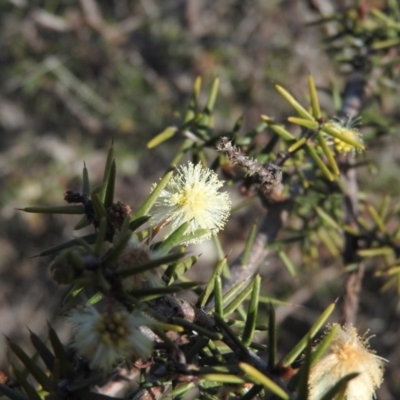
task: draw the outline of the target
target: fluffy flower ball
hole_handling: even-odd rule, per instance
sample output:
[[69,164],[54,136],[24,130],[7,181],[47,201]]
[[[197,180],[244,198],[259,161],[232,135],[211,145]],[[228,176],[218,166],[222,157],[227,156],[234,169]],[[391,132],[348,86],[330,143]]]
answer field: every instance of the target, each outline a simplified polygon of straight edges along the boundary
[[199,229],[206,229],[208,232],[194,240],[188,240],[185,244],[196,243],[206,240],[223,228],[230,212],[231,206],[231,202],[227,192],[219,192],[219,189],[223,186],[223,182],[219,180],[217,174],[208,168],[205,168],[200,164],[195,165],[189,162],[188,165],[182,166],[178,169],[177,174],[168,183],[160,195],[156,203],[156,209],[153,215],[153,223],[156,225],[162,222],[169,222],[173,231],[186,222],[191,222],[185,233],[187,235],[192,233]]
[[345,396],[346,400],[369,400],[374,398],[375,390],[381,385],[383,378],[383,372],[384,360],[372,352],[369,348],[368,341],[357,334],[357,330],[352,326],[345,326],[339,328],[336,335],[331,343],[327,354],[314,365],[310,373],[309,380],[309,400],[318,400],[322,398],[324,394],[342,378],[351,373],[357,372],[360,374],[348,383]]
[[70,319],[74,327],[74,337],[73,346],[81,356],[87,359],[91,368],[109,371],[118,362],[129,359],[133,356],[145,359],[150,355],[152,348],[152,343],[139,329],[146,321],[144,317],[138,314],[130,314],[124,311],[112,311],[104,313],[99,313],[95,308],[91,307],[83,310],[76,311],[72,313]]
[[[328,126],[332,130],[337,132],[337,133],[354,142],[358,142],[362,146],[363,142],[361,134],[358,130],[351,126],[352,122],[351,120],[344,124],[339,121],[331,120],[324,125]],[[353,155],[361,150],[346,142],[335,137],[333,138],[329,138],[328,142],[332,144],[337,153],[344,154],[351,152]]]
[[[118,271],[122,271],[133,268],[139,265],[147,263],[158,258],[159,256],[156,251],[151,250],[149,246],[140,242],[132,236],[118,260]],[[128,291],[145,287],[149,288],[154,288],[163,286],[163,282],[161,278],[161,273],[160,268],[154,268],[145,272],[133,274],[133,275],[123,278],[122,283],[124,289]]]

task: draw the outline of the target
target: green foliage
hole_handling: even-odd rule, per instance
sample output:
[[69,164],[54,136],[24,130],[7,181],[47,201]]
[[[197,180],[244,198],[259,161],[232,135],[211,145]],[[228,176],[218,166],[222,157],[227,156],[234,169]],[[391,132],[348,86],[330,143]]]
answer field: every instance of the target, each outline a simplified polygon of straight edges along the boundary
[[[72,343],[64,346],[55,330],[49,325],[49,344],[31,331],[30,340],[36,353],[33,358],[11,339],[7,343],[13,356],[10,362],[11,374],[19,385],[15,388],[0,384],[0,392],[14,400],[67,398],[86,399],[120,398],[114,393],[108,396],[105,387],[113,384],[112,375],[127,370],[135,379],[127,379],[122,398],[142,399],[149,392],[157,399],[169,392],[172,398],[233,399],[270,398],[308,400],[311,390],[310,373],[330,347],[339,330],[338,324],[315,347],[313,343],[336,309],[332,298],[292,346],[285,343],[285,329],[279,325],[272,303],[281,304],[283,300],[264,296],[259,266],[275,251],[288,276],[303,285],[307,272],[315,273],[323,259],[341,263],[345,274],[362,277],[366,260],[376,260],[372,273],[383,278],[383,291],[394,285],[400,294],[400,218],[398,206],[386,195],[376,207],[376,197],[355,193],[347,178],[371,161],[364,152],[378,136],[379,127],[362,139],[352,115],[344,116],[345,100],[337,117],[329,116],[322,106],[314,79],[309,76],[307,101],[300,101],[282,85],[276,85],[276,90],[296,114],[282,123],[265,114],[257,125],[242,133],[242,118],[237,118],[228,132],[219,130],[214,123],[221,79],[213,79],[204,101],[201,77],[196,78],[188,106],[175,125],[170,125],[146,143],[149,149],[178,144],[168,168],[141,203],[134,199],[134,209],[117,199],[118,152],[110,146],[101,177],[89,179],[89,170],[84,163],[80,192],[67,191],[63,199],[71,205],[33,206],[18,209],[29,214],[81,215],[73,230],[84,231],[80,236],[39,252],[38,257],[52,256],[49,268],[52,278],[60,285],[68,285],[69,291],[63,300],[62,309],[75,325]],[[244,198],[234,209],[235,214],[256,197],[266,211],[262,221],[254,223],[244,242],[238,261],[230,262],[218,237],[213,239],[219,259],[215,262],[206,282],[199,282],[190,275],[202,256],[189,254],[187,243],[201,239],[211,228],[189,229],[196,214],[188,220],[180,219],[176,229],[170,229],[172,216],[154,225],[152,218],[160,196],[178,173],[176,167],[185,159],[220,172],[230,186],[238,186]],[[336,33],[325,40],[333,62],[349,66],[369,79],[376,66],[383,68],[391,85],[396,74],[395,64],[382,61],[387,52],[399,44],[399,8],[389,1],[385,12],[375,9],[364,15],[362,9],[356,7],[317,22],[335,22]],[[40,93],[45,76],[55,84],[61,80],[82,103],[118,126],[126,116],[123,108],[117,113],[109,103],[93,91],[94,82],[84,84],[57,59],[51,58],[44,63],[45,72],[38,70],[22,84],[29,95]],[[347,371],[319,400],[345,399],[347,388],[359,374]],[[109,26],[101,28],[92,22],[106,40],[117,40],[118,34]],[[189,188],[182,194],[175,188],[180,197],[173,205],[176,209],[187,200]],[[125,77],[126,66],[118,65],[117,79]],[[341,313],[348,314],[348,290]],[[189,291],[192,301],[185,300],[180,293]],[[129,82],[144,91],[146,83]],[[212,198],[209,202],[192,207],[212,207]],[[256,142],[262,136],[265,140],[262,149]],[[344,322],[352,324],[354,319],[344,317]],[[301,254],[296,260],[292,255],[296,251]],[[262,302],[269,302],[268,312]],[[188,178],[181,173],[180,182]],[[352,302],[358,303],[358,292]],[[261,337],[266,330],[268,338]]]

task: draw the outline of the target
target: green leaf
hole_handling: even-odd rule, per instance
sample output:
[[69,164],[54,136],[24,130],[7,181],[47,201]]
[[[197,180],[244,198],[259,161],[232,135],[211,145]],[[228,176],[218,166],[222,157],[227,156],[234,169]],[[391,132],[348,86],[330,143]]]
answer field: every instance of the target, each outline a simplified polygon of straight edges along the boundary
[[170,395],[171,398],[175,400],[179,400],[183,398],[187,393],[196,387],[196,385],[192,382],[188,383],[180,383],[179,385],[175,386],[174,390],[171,391],[169,395]]
[[[212,241],[214,245],[215,253],[216,251],[216,256],[218,260],[221,260],[225,258],[225,253],[224,253],[222,245],[220,239],[218,235],[212,235]],[[223,272],[222,270],[221,276],[228,276],[229,274],[229,268],[227,264],[225,264],[224,267]]]
[[[158,252],[159,251],[163,253],[167,253],[172,250],[173,247],[180,245],[192,243],[196,243],[199,238],[203,238],[203,236],[209,233],[209,229],[198,229],[193,232],[185,234],[182,234],[181,227],[183,231],[183,226],[186,222],[175,231],[162,242],[158,248]],[[188,226],[189,226],[190,222],[187,222]],[[185,231],[188,229],[186,227]]]
[[224,365],[216,365],[201,367],[198,370],[201,375],[205,374],[214,373],[232,374],[232,373],[236,374],[240,374],[242,372],[238,365],[235,362],[231,364],[226,364],[226,361],[223,361]]
[[337,333],[340,328],[340,324],[334,324],[328,333],[318,345],[312,354],[311,366],[313,366],[325,352],[329,347],[332,341],[335,337]]
[[106,209],[103,204],[99,195],[95,193],[92,193],[91,198],[93,206],[94,211],[96,216],[96,220],[99,221],[103,218],[107,219],[107,213]]
[[149,196],[142,205],[136,213],[131,217],[131,221],[139,218],[149,214],[150,209],[152,208],[155,203],[157,199],[168,183],[172,177],[175,169],[174,167],[173,170],[168,171],[164,176],[154,188]]
[[84,228],[90,225],[91,225],[92,222],[88,219],[86,215],[84,215],[76,224],[73,228],[73,230],[79,230]]
[[400,45],[400,38],[392,38],[390,39],[383,40],[381,41],[377,41],[372,44],[371,47],[372,50],[381,50],[386,49],[392,47],[396,47]]
[[310,74],[308,80],[310,96],[312,112],[314,118],[319,119],[322,117],[320,109],[319,101],[313,77]]
[[385,195],[382,199],[381,203],[380,204],[378,213],[382,221],[386,222],[389,217],[390,215],[391,217],[391,210],[389,209],[391,201],[391,197],[389,195]]
[[186,359],[190,360],[197,356],[208,344],[210,339],[199,336],[198,337],[194,339],[194,343],[187,352],[186,355]]
[[190,225],[190,221],[186,221],[188,222],[185,222],[181,225],[165,239],[164,240],[164,241],[160,243],[159,247],[156,249],[162,254],[166,254],[174,247],[183,243],[186,239],[185,233]]
[[311,338],[308,342],[306,349],[303,363],[299,372],[296,376],[299,380],[297,394],[298,392],[298,400],[308,400],[309,390],[309,386],[308,379],[310,371],[311,365],[311,355],[312,345]]
[[377,211],[371,204],[368,204],[367,206],[367,210],[381,233],[385,234],[387,231],[384,223]]
[[226,257],[219,261],[219,262],[213,272],[207,284],[203,290],[197,302],[197,306],[201,308],[205,307],[211,295],[214,288],[215,280],[216,276],[221,276],[222,271],[227,261]]
[[320,169],[328,180],[330,181],[334,181],[334,177],[326,166],[321,159],[317,154],[313,147],[309,146],[310,145],[305,144],[305,148],[309,156],[313,159],[316,164]]
[[388,247],[382,246],[384,247],[368,249],[360,250],[357,251],[357,254],[362,257],[367,257],[386,256],[393,256],[394,254],[394,250],[392,247]]
[[337,399],[337,395],[345,392],[347,387],[347,384],[353,379],[355,378],[360,374],[356,373],[352,373],[347,375],[341,379],[330,389],[321,398],[321,400],[332,400]]
[[137,297],[149,297],[153,298],[178,292],[186,290],[192,289],[198,285],[196,282],[183,282],[178,284],[174,284],[166,287],[150,288],[136,289],[131,292],[132,296]]
[[81,241],[83,240],[88,243],[91,244],[95,243],[97,235],[97,233],[90,233],[90,234],[74,239],[68,241],[57,245],[58,246],[51,247],[48,249],[42,251],[42,252],[35,256],[36,257],[41,257],[48,256],[52,254],[57,253],[62,250],[68,249],[71,247],[75,246],[79,246]]
[[89,179],[88,170],[85,163],[84,164],[84,165],[82,177],[82,195],[89,195],[90,191],[90,183]]
[[341,129],[336,127],[335,125],[330,122],[328,122],[322,125],[321,129],[329,135],[355,147],[360,149],[364,151],[365,147],[362,143],[352,139],[349,137],[341,133]]
[[61,308],[63,313],[67,312],[80,302],[80,299],[83,293],[82,292],[84,286],[80,285],[74,285],[65,297],[62,302]]
[[287,255],[283,250],[279,250],[278,253],[277,253],[280,259],[288,271],[291,276],[293,277],[297,276],[295,267],[288,256]]
[[40,206],[26,207],[21,209],[19,208],[15,209],[21,211],[31,213],[55,214],[65,214],[69,215],[76,214],[84,214],[84,206],[82,205],[65,205],[67,206],[61,205],[63,206]]
[[182,158],[193,146],[193,141],[190,139],[186,139],[182,144],[176,153],[172,161],[171,162],[171,168],[175,168],[176,164],[177,166],[178,164]]
[[185,124],[194,119],[196,115],[198,106],[198,100],[200,93],[202,80],[200,76],[197,76],[195,80],[193,86],[193,92],[189,103],[188,108],[184,117],[184,122]]
[[329,147],[326,141],[323,137],[321,133],[322,132],[318,130],[316,138],[321,147],[321,148],[327,159],[335,175],[339,176],[340,175],[340,171],[337,164],[332,152],[329,148]]
[[239,362],[239,366],[249,377],[254,383],[261,384],[267,389],[283,400],[290,400],[290,396],[285,391],[269,378],[263,374],[258,370],[252,366],[243,362]]
[[265,303],[269,304],[282,305],[288,307],[295,307],[295,304],[288,302],[282,301],[278,299],[267,296],[260,296],[259,299],[260,303]]
[[185,253],[173,253],[175,254],[170,254],[166,256],[160,257],[145,263],[136,265],[126,269],[115,272],[119,277],[123,279],[136,274],[140,274],[147,271],[161,266],[162,265],[168,264],[181,258],[185,256]]
[[342,88],[340,84],[334,79],[332,78],[330,83],[331,89],[331,95],[333,106],[334,109],[337,110],[341,109],[343,104],[342,97]]
[[107,223],[107,219],[102,217],[99,224],[99,228],[97,234],[96,240],[93,251],[93,253],[98,259],[101,255],[101,254],[106,236]]
[[107,182],[104,201],[104,206],[106,209],[112,205],[113,203],[115,186],[116,172],[116,163],[114,159],[111,164],[111,165]]
[[341,228],[335,219],[333,218],[326,212],[321,208],[317,206],[316,205],[315,210],[316,212],[321,219],[323,221],[330,227],[339,231],[341,230]]
[[224,308],[224,315],[228,315],[235,311],[239,307],[242,305],[243,301],[247,298],[250,293],[252,288],[252,284],[248,284],[243,290],[243,286],[248,282],[242,280],[232,287],[229,291],[225,293],[224,299],[224,303],[228,305]]
[[151,217],[149,216],[143,216],[138,218],[137,218],[130,221],[129,224],[129,229],[133,232],[148,221]]
[[91,197],[93,194],[97,194],[102,200],[102,196],[104,196],[104,194],[106,187],[106,183],[102,183],[94,188],[91,192]]
[[72,377],[74,374],[73,365],[69,362],[67,353],[57,334],[53,328],[49,324],[49,339],[56,357],[59,362],[60,370],[60,374],[68,378]]
[[340,248],[338,248],[328,230],[322,227],[319,227],[316,233],[319,238],[321,241],[327,248],[331,254],[331,255],[335,257],[339,257],[341,252]]
[[291,142],[296,140],[295,136],[293,136],[290,132],[285,129],[283,125],[280,125],[274,122],[272,118],[271,118],[266,115],[261,115],[261,119],[266,122],[269,128],[273,130],[276,134],[282,138],[283,140]]
[[168,285],[172,283],[177,280],[189,270],[190,270],[193,265],[195,265],[200,257],[198,256],[192,256],[180,262],[174,263],[170,265],[169,265],[164,274],[164,278]]
[[220,333],[211,331],[204,328],[194,323],[188,321],[182,318],[176,317],[172,317],[172,321],[176,324],[181,326],[185,328],[196,332],[200,335],[209,338],[213,340],[222,340],[224,336]]
[[224,315],[223,306],[223,302],[222,285],[221,278],[220,276],[216,276],[214,280],[214,286],[215,306],[215,311],[222,319]]
[[[206,346],[211,353],[213,358],[213,363],[214,365],[216,360],[217,361],[217,365],[224,365],[226,364],[226,360],[222,355],[221,351],[220,350],[220,346],[217,346],[214,342],[214,341],[206,339],[208,340],[207,345],[208,346]],[[207,359],[203,360],[207,363]]]
[[285,99],[297,112],[302,118],[312,121],[314,121],[313,117],[300,103],[295,100],[293,96],[282,87],[279,85],[275,85],[275,86],[277,90]]
[[325,323],[334,310],[336,305],[337,304],[333,303],[328,306],[317,320],[313,325],[307,334],[303,336],[303,337],[286,356],[282,359],[281,364],[286,367],[293,363],[295,360],[305,348],[307,346],[308,340],[313,338],[319,330]]
[[148,242],[153,239],[153,229],[151,228],[147,228],[145,229],[140,230],[142,231],[136,232],[134,233],[134,237],[138,240],[136,241],[142,242],[146,240],[146,238]]
[[242,378],[236,375],[226,374],[221,374],[215,373],[213,374],[205,374],[200,376],[201,381],[202,380],[206,380],[216,382],[220,382],[226,384],[244,384],[246,381]]
[[178,129],[178,128],[174,126],[170,126],[165,129],[160,133],[157,135],[147,143],[147,148],[150,149],[154,148],[158,146],[171,138],[177,133]]
[[223,319],[222,317],[215,313],[214,316],[215,322],[218,327],[227,335],[232,343],[226,343],[233,351],[237,352],[239,351],[242,355],[243,356],[247,356],[249,352],[248,348],[247,348],[233,331],[229,326]]
[[215,78],[212,85],[206,105],[204,109],[204,113],[209,115],[212,113],[216,100],[218,92],[219,86],[219,78]]
[[257,232],[258,224],[253,224],[253,225],[247,239],[245,247],[243,251],[243,254],[241,262],[242,265],[247,265],[249,261],[251,254],[254,242],[255,237]]
[[302,126],[308,129],[315,130],[319,127],[319,123],[316,121],[309,121],[311,120],[295,117],[288,117],[288,121],[292,123],[297,125]]
[[233,138],[235,138],[239,132],[242,126],[244,118],[242,114],[235,122],[234,127],[233,125],[232,131],[231,133]]
[[87,306],[92,306],[96,304],[105,297],[104,296],[102,293],[98,292],[97,292],[88,299],[85,304]]
[[294,153],[295,152],[301,148],[306,144],[306,140],[308,140],[304,137],[303,137],[299,139],[288,148],[288,152],[290,153]]
[[36,334],[29,330],[30,334],[30,338],[31,342],[41,358],[49,371],[53,371],[55,358],[51,351],[49,349]]
[[107,186],[107,181],[108,183],[111,168],[114,158],[114,151],[113,142],[108,152],[102,181],[102,185],[98,188],[99,190],[98,194],[101,201],[102,202],[104,201],[106,188]]
[[37,381],[46,391],[51,392],[52,390],[52,380],[43,372],[41,368],[37,366],[33,360],[21,349],[18,345],[7,338],[9,347],[13,352],[22,362],[26,368],[30,373]]
[[257,320],[257,316],[259,300],[260,289],[261,279],[260,275],[257,275],[254,279],[252,287],[252,292],[247,314],[246,323],[243,333],[242,337],[242,341],[244,345],[249,346],[253,339],[256,324]]
[[271,369],[275,366],[277,358],[277,339],[275,310],[271,303],[269,306],[268,339],[268,364]]

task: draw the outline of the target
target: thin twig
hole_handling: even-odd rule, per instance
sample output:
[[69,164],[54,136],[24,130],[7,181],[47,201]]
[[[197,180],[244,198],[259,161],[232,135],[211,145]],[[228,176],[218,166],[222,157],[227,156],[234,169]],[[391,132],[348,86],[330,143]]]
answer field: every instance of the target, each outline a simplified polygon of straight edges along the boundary
[[[354,324],[358,310],[359,300],[359,295],[365,268],[362,262],[357,269],[347,274],[344,280],[344,289],[342,308],[342,324]],[[342,180],[347,192],[345,195],[343,204],[345,215],[345,223],[351,226],[355,226],[358,212],[358,191],[357,172],[356,168],[350,168],[354,163],[354,156],[351,156],[343,163],[344,167],[341,172]],[[353,118],[358,116],[362,107],[364,99],[364,91],[366,82],[362,74],[356,72],[350,76],[345,89],[343,100],[343,105],[339,117],[349,118]],[[345,243],[343,253],[343,264],[347,265],[356,260],[356,253],[358,248],[357,238],[345,231]]]

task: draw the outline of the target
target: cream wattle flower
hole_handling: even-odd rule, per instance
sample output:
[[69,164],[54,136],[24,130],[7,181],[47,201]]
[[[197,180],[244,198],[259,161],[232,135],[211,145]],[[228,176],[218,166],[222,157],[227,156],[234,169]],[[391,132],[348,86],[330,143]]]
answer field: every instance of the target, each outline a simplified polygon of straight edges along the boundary
[[152,348],[152,342],[139,330],[148,320],[138,313],[131,313],[121,310],[112,310],[102,313],[98,312],[94,307],[89,307],[82,310],[76,310],[70,315],[70,320],[74,326],[73,346],[81,356],[87,360],[91,368],[108,371],[119,362],[129,359],[133,357],[145,359],[151,354]]
[[231,202],[227,192],[219,192],[219,189],[223,186],[223,182],[219,180],[217,174],[210,169],[204,167],[200,164],[195,165],[189,161],[188,165],[182,166],[178,168],[177,173],[168,183],[160,195],[155,205],[155,210],[152,215],[152,220],[154,225],[164,222],[169,222],[173,231],[184,223],[189,222],[190,224],[184,235],[188,235],[200,229],[205,229],[207,232],[193,240],[189,240],[184,244],[194,243],[198,243],[204,240],[210,239],[212,235],[222,229],[229,215],[231,207]]
[[327,354],[318,361],[312,368],[309,377],[309,400],[320,400],[328,390],[332,387],[342,378],[351,373],[357,372],[360,375],[349,381],[345,394],[345,400],[370,400],[374,398],[375,390],[379,387],[383,380],[383,369],[385,360],[376,355],[369,349],[369,345],[367,339],[360,337],[357,332],[356,328],[350,325],[344,326],[339,328],[329,347]]

